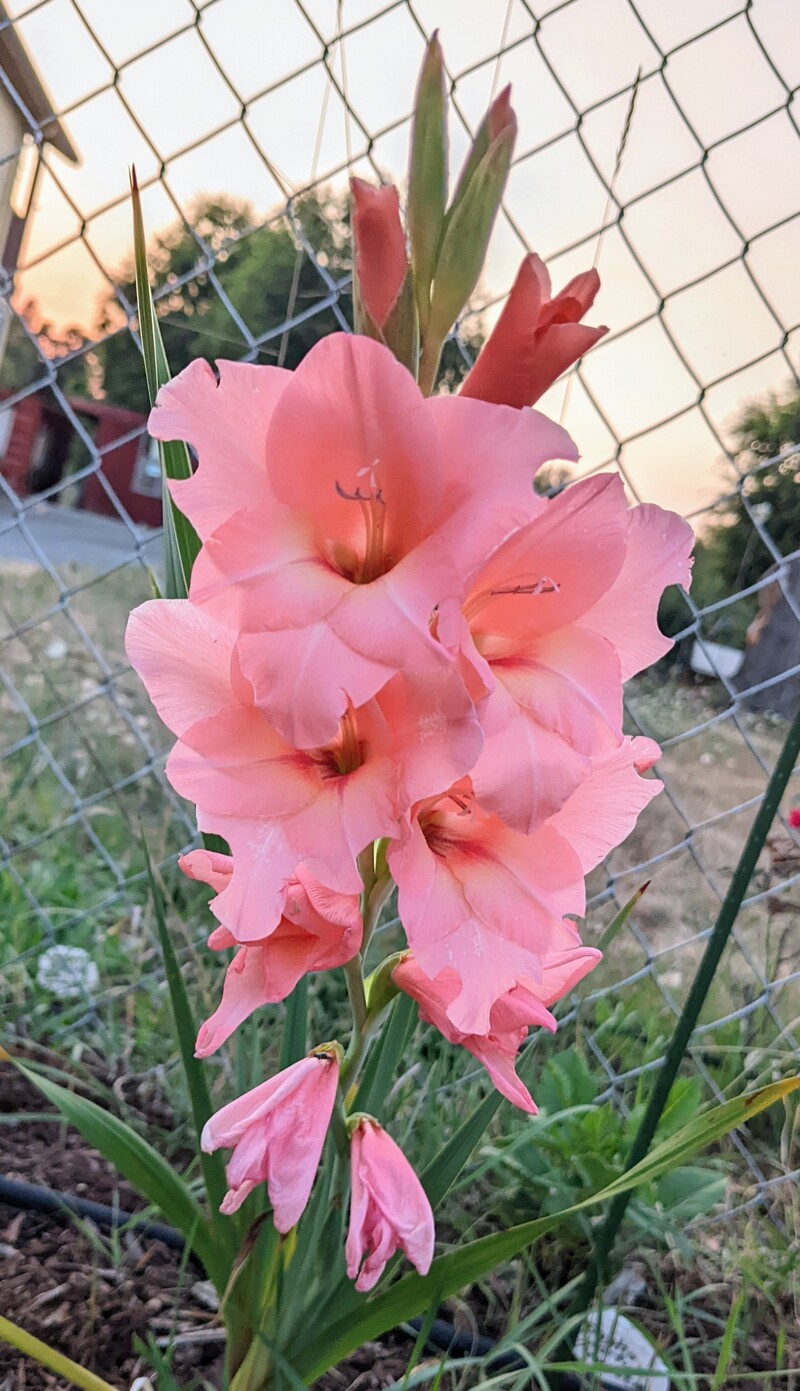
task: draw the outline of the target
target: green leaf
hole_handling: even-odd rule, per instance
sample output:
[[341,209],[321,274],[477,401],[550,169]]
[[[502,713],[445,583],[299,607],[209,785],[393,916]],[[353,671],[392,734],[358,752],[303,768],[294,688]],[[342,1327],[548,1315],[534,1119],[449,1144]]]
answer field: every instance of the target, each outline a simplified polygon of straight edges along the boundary
[[362,1344],[420,1313],[435,1300],[441,1301],[475,1281],[502,1262],[506,1262],[572,1215],[599,1205],[646,1182],[651,1182],[800,1087],[800,1077],[794,1077],[768,1086],[712,1108],[649,1153],[645,1159],[597,1193],[564,1210],[479,1239],[436,1259],[427,1275],[408,1274],[389,1289],[367,1298],[360,1307],[322,1329],[307,1343],[296,1363],[298,1371],[310,1382]]
[[408,1044],[416,1023],[416,1011],[411,996],[400,995],[391,1008],[391,1015],[383,1027],[379,1038],[368,1058],[358,1090],[355,1103],[356,1109],[362,1110],[381,1118],[383,1105],[399,1063],[405,1056]]
[[215,1243],[202,1211],[185,1182],[151,1145],[120,1119],[91,1101],[70,1091],[12,1058],[16,1067],[61,1113],[64,1118],[79,1131],[88,1144],[97,1150],[185,1236],[218,1289],[223,1289],[229,1272],[223,1253]]
[[604,930],[597,944],[599,950],[605,952],[621,931],[639,901],[650,885],[649,880],[638,888],[610,923]]
[[91,1371],[65,1356],[4,1317],[0,1315],[0,1338],[42,1366],[62,1377],[83,1391],[115,1391],[114,1387]]
[[447,108],[443,54],[435,32],[428,43],[420,74],[415,103],[410,150],[407,213],[411,254],[420,330],[424,334],[430,309],[430,289],[436,262],[436,253],[444,218],[447,195],[448,173]]
[[200,1138],[204,1125],[213,1112],[203,1064],[194,1054],[197,1029],[166,921],[163,896],[154,876],[147,847],[143,840],[147,869],[154,905],[157,928],[166,974],[175,1028],[195,1126],[198,1150],[211,1217],[210,1221],[215,1240],[231,1265],[235,1258],[238,1247],[234,1224],[218,1210],[227,1191],[224,1164],[221,1151],[206,1155],[200,1148]]
[[656,1198],[672,1225],[684,1225],[699,1215],[710,1211],[724,1199],[727,1183],[725,1175],[695,1165],[681,1167],[662,1176],[656,1185]]
[[670,1091],[668,1100],[659,1122],[659,1132],[663,1138],[686,1126],[702,1108],[702,1085],[699,1077],[678,1078]]
[[726,1324],[721,1344],[718,1361],[710,1391],[723,1391],[730,1363],[734,1352],[735,1338],[744,1305],[747,1291],[741,1287],[734,1300]]
[[182,1391],[172,1374],[169,1363],[159,1347],[152,1332],[147,1330],[145,1340],[134,1334],[133,1343],[134,1349],[140,1356],[144,1357],[156,1373],[158,1391]]
[[[193,564],[200,548],[199,538],[188,520],[174,505],[166,485],[166,479],[186,479],[192,476],[192,466],[186,445],[179,441],[158,444],[162,468],[162,504],[165,559],[165,598],[186,598]],[[131,193],[133,209],[135,276],[139,324],[149,399],[153,406],[160,387],[170,380],[170,372],[156,315],[149,283],[144,226],[139,192],[135,170],[131,170]]]
[[500,1093],[493,1090],[458,1129],[420,1176],[421,1181],[432,1207],[436,1208],[457,1178],[499,1107],[503,1099]]
[[305,1057],[307,1049],[308,976],[303,976],[286,1001],[286,1011],[280,1053],[279,1072]]

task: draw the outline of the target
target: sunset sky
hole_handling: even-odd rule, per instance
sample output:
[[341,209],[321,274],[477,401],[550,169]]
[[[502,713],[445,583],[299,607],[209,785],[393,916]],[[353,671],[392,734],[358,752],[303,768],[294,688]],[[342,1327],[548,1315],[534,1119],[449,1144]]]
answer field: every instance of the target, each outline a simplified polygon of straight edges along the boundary
[[[493,93],[510,80],[521,131],[503,219],[496,232],[482,284],[482,299],[494,300],[509,288],[526,243],[548,261],[556,287],[596,259],[604,285],[590,320],[613,330],[581,369],[598,411],[578,379],[570,387],[564,419],[590,467],[613,458],[618,438],[626,473],[641,497],[690,510],[720,491],[722,440],[741,401],[788,384],[800,358],[800,104],[790,96],[800,81],[800,8],[796,0],[756,0],[747,15],[731,0],[585,0],[528,5],[519,0],[413,0],[413,4],[342,0],[343,43],[337,46],[337,0],[70,0],[6,5],[82,160],[76,168],[50,150],[17,284],[17,304],[33,297],[51,323],[91,328],[109,277],[131,250],[126,170],[136,164],[150,233],[166,227],[200,190],[246,196],[264,217],[315,176],[342,187],[349,150],[357,172],[372,178],[365,131],[375,136],[371,156],[384,176],[402,181],[407,157],[408,116],[425,34],[438,26],[456,93],[451,132],[454,170],[466,147],[464,123],[474,126]],[[610,179],[637,69],[643,75],[615,191],[625,217],[598,240],[608,195],[591,164]],[[356,114],[350,120],[322,62],[326,42],[329,64]],[[542,404],[558,418],[564,407],[563,383]]]

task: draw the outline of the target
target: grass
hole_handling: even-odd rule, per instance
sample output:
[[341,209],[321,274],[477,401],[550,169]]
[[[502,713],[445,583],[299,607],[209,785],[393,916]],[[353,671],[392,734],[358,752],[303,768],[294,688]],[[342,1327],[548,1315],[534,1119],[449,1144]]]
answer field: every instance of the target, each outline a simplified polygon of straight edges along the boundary
[[[201,945],[210,926],[205,890],[182,879],[172,861],[191,838],[192,810],[165,792],[160,773],[170,740],[124,660],[123,635],[127,612],[152,593],[146,571],[132,564],[102,581],[74,569],[61,576],[71,595],[65,609],[58,587],[38,569],[6,567],[0,611],[1,711],[6,740],[0,760],[0,797],[7,808],[0,886],[0,1011],[18,1037],[51,1044],[66,1064],[97,1061],[112,1078],[155,1077],[178,1117],[169,1147],[185,1145],[187,1121],[145,874],[143,835],[153,862],[162,866],[172,905],[170,922],[201,1015],[213,1008],[223,964]],[[622,1167],[645,1091],[648,1067],[660,1057],[682,999],[750,822],[782,732],[770,719],[726,716],[709,691],[649,677],[629,692],[630,724],[668,743],[660,769],[669,791],[648,808],[633,834],[589,883],[595,899],[584,934],[591,942],[644,878],[654,881],[602,966],[589,978],[556,1041],[536,1037],[522,1065],[543,1114],[535,1123],[504,1105],[441,1217],[440,1230],[451,1241],[577,1198]],[[739,1385],[737,1366],[753,1366],[751,1385],[789,1387],[800,1358],[797,1335],[797,1191],[782,1184],[769,1215],[760,1206],[722,1223],[701,1224],[713,1207],[739,1207],[757,1191],[749,1164],[730,1143],[671,1185],[639,1196],[626,1219],[620,1253],[646,1268],[650,1295],[637,1314],[661,1347],[677,1387]],[[777,831],[752,887],[763,897],[746,907],[706,1009],[705,1024],[675,1098],[676,1112],[797,1069],[792,1028],[799,1015],[797,908],[781,885],[793,853]],[[475,1105],[489,1084],[471,1057],[438,1043],[419,1026],[398,1069],[392,1097],[395,1135],[418,1165],[423,1166]],[[583,1268],[592,1228],[583,1224],[561,1230],[530,1258],[497,1275],[469,1303],[495,1337],[527,1325],[540,1356],[560,1326],[559,1291]],[[211,1084],[220,1097],[263,1076],[278,1058],[280,1005],[243,1030],[237,1043],[209,1062]],[[37,983],[37,959],[53,941],[86,949],[98,966],[101,981],[93,998],[58,999]],[[748,1150],[763,1174],[777,1178],[795,1164],[793,1119],[765,1112],[747,1134]],[[316,980],[311,1002],[313,1035],[345,1020],[346,1000],[339,972]],[[439,1360],[409,1373],[409,1380],[481,1381],[475,1369],[441,1370]],[[402,939],[391,925],[379,939],[388,949]],[[521,1386],[519,1371],[492,1381]],[[758,1372],[754,1350],[774,1366]]]

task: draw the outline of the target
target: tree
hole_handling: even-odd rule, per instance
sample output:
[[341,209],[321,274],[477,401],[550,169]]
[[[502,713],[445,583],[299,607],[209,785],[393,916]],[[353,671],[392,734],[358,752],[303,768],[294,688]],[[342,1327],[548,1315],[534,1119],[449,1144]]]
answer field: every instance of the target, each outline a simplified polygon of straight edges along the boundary
[[758,532],[763,528],[781,556],[797,548],[800,534],[800,461],[797,455],[763,468],[758,466],[800,443],[800,391],[795,391],[782,400],[773,393],[763,402],[750,404],[743,408],[735,427],[735,456],[743,471],[750,470],[736,494],[719,502],[706,538],[710,562],[717,576],[723,594],[730,595],[757,582],[775,562],[775,557]]
[[88,395],[92,364],[84,354],[72,357],[86,345],[87,340],[78,328],[73,327],[57,332],[41,315],[36,301],[30,299],[11,320],[0,366],[0,392],[15,392],[46,378],[47,366],[52,363],[58,368],[58,384],[66,396]]
[[[235,318],[240,316],[253,338],[261,341],[255,361],[294,368],[318,339],[352,322],[352,299],[348,283],[334,297],[320,267],[336,285],[347,280],[351,264],[349,208],[342,198],[323,188],[304,195],[294,205],[295,228],[284,217],[254,229],[255,214],[248,203],[221,195],[200,197],[189,210],[189,221],[214,257],[213,267],[209,270],[195,236],[185,223],[178,223],[154,238],[148,255],[155,292],[169,286],[169,292],[156,299],[156,306],[171,371],[176,374],[194,358],[244,358],[251,346]],[[101,308],[99,331],[110,336],[97,347],[104,393],[110,401],[144,413],[149,409],[141,359],[115,294],[110,294]],[[452,386],[465,374],[466,364],[456,345],[449,343],[441,372],[445,385]],[[121,271],[117,282],[129,304],[136,303],[132,260]],[[483,337],[478,332],[469,343],[475,353]],[[297,230],[314,253],[312,258],[302,247]]]

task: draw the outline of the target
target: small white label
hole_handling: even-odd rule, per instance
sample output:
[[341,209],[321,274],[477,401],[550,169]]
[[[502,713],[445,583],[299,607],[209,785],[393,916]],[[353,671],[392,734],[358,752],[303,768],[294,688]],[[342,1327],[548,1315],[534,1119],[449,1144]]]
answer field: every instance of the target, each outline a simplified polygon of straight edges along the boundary
[[603,1364],[603,1385],[623,1391],[670,1391],[669,1375],[665,1365],[644,1333],[634,1323],[610,1307],[599,1314],[589,1314],[577,1335],[574,1348],[576,1358],[592,1364]]

